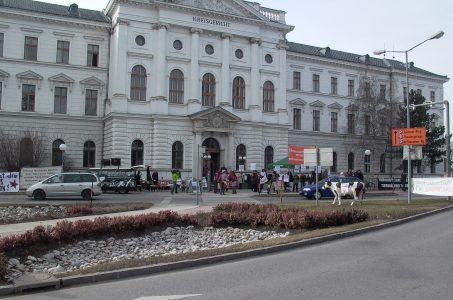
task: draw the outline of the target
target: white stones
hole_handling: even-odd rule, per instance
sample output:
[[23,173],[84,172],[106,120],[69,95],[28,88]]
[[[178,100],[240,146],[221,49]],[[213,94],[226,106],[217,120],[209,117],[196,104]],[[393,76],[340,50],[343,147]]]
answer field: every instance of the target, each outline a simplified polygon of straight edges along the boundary
[[48,271],[49,273],[53,274],[62,273],[66,271],[65,268],[61,267],[63,266],[58,265],[57,266],[53,268],[49,268]]

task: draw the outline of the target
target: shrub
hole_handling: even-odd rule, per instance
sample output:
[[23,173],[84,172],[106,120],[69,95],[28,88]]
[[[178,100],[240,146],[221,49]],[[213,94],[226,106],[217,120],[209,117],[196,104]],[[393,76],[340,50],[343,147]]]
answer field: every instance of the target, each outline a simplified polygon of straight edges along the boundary
[[94,208],[88,205],[70,205],[72,206],[67,206],[65,212],[66,216],[70,217],[74,216],[91,215],[94,213]]
[[7,257],[4,253],[0,253],[0,280],[2,280],[4,281],[8,271],[8,261],[9,261]]

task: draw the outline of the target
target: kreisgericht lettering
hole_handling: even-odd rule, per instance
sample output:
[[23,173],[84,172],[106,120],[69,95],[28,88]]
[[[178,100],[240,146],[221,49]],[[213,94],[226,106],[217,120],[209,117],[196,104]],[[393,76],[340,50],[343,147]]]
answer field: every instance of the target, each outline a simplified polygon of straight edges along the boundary
[[225,21],[221,21],[213,19],[201,17],[193,17],[193,21],[195,22],[209,24],[217,26],[230,27],[231,27],[231,23]]

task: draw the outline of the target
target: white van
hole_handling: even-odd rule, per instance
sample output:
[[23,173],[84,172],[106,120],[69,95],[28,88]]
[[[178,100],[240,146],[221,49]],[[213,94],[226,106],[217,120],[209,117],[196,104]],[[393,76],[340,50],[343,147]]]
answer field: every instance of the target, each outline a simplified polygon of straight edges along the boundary
[[81,196],[85,200],[90,200],[94,196],[99,196],[101,193],[100,184],[100,180],[95,174],[74,172],[75,173],[63,173],[54,175],[44,180],[33,185],[26,190],[27,197],[33,197],[34,200],[43,200],[49,197]]

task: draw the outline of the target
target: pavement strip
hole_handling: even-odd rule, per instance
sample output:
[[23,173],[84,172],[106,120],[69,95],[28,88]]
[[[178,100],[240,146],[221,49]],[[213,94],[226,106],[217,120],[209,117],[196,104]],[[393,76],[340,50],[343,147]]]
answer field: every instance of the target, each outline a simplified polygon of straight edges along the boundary
[[202,296],[202,294],[189,294],[185,295],[174,295],[162,296],[158,296],[142,297],[134,299],[135,300],[171,300],[187,298],[193,297]]
[[172,200],[172,197],[170,196],[168,196],[164,198],[161,202],[161,204],[166,205],[170,204]]

